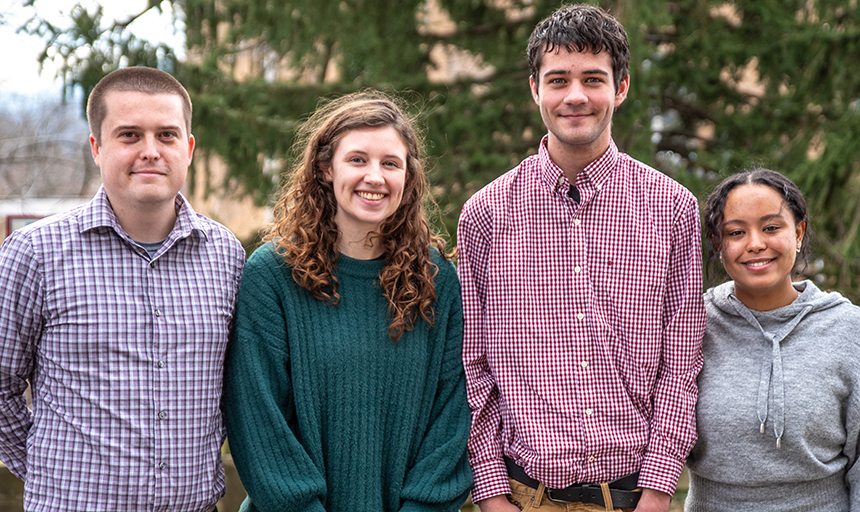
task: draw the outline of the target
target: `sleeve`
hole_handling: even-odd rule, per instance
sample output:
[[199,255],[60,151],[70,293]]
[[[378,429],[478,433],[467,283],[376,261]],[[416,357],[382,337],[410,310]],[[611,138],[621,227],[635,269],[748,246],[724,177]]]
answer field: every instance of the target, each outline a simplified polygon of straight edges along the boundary
[[279,268],[283,263],[275,252],[265,246],[253,254],[245,268],[240,287],[235,323],[225,362],[224,406],[225,422],[232,454],[240,477],[250,499],[258,511],[324,511],[326,484],[324,477],[294,433],[295,413],[290,372],[284,302],[278,292],[286,276]]
[[499,390],[488,362],[486,331],[486,288],[487,264],[490,248],[490,221],[480,209],[474,196],[465,206],[460,218],[458,228],[458,272],[461,284],[464,316],[464,334],[462,359],[465,370],[467,395],[472,415],[472,425],[468,445],[470,461],[475,481],[472,498],[476,502],[493,496],[511,493],[504,462],[501,435],[501,419]]
[[8,467],[13,474],[22,480],[26,480],[27,468],[26,440],[33,421],[33,414],[27,406],[24,393],[33,374],[35,355],[42,326],[42,276],[30,240],[13,233],[0,248],[0,458]]
[[[850,505],[849,510],[860,510],[860,466],[857,462],[860,455],[860,360],[855,357],[839,357],[840,373],[850,376],[850,381],[847,385],[851,393],[843,403],[844,411],[844,418],[845,444],[843,448],[843,455],[847,458],[845,480],[848,488]],[[854,342],[847,346],[856,354],[860,344],[860,338],[856,333],[860,332],[860,309],[852,305],[849,310],[840,316],[844,323],[842,333],[846,333],[850,338],[853,334]],[[835,337],[840,345],[845,345],[845,340]]]
[[451,278],[445,281],[446,289],[437,290],[438,296],[450,297],[444,316],[436,313],[438,319],[446,319],[443,333],[437,336],[445,342],[438,382],[430,417],[430,423],[416,458],[416,462],[407,473],[401,495],[404,501],[400,512],[437,511],[457,511],[464,503],[472,484],[472,476],[466,448],[470,427],[470,415],[466,397],[465,378],[461,358],[463,334],[463,320],[459,286],[452,268],[449,272]]
[[676,215],[671,234],[671,251],[663,309],[663,330],[660,363],[654,390],[650,437],[640,472],[639,486],[673,494],[688,454],[696,440],[695,408],[698,392],[696,378],[702,366],[702,349],[701,344],[705,326],[705,313],[702,296],[702,274],[701,241],[698,206],[694,197],[687,193]]

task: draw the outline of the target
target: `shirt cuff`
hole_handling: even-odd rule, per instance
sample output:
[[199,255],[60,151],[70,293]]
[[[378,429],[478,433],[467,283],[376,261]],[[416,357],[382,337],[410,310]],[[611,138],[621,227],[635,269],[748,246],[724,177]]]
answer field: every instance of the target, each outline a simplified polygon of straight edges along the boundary
[[675,491],[679,478],[684,466],[684,462],[673,457],[652,452],[647,454],[641,466],[638,486],[658,490],[673,495]]
[[474,486],[472,492],[472,499],[474,503],[494,496],[511,494],[511,490],[507,472],[503,460],[499,459],[493,459],[485,462],[473,464],[472,468],[474,475]]

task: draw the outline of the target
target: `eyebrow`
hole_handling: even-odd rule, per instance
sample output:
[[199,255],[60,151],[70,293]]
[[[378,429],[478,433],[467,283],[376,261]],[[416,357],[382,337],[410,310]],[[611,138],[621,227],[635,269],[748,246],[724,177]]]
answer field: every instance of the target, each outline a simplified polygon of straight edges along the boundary
[[[566,69],[554,69],[546,71],[544,74],[543,72],[543,77],[552,76],[556,76],[560,75],[567,76],[571,75],[570,70]],[[599,75],[608,77],[611,74],[605,70],[598,68],[583,71],[579,74],[584,75]]]
[[[775,218],[782,218],[781,211],[780,213],[764,215],[757,220],[764,221],[771,220]],[[723,225],[734,223],[742,224],[746,224],[746,222],[742,220],[736,219],[729,219],[722,222]]]
[[[141,127],[138,125],[124,125],[116,127],[111,132],[114,133],[129,130],[141,130]],[[183,129],[178,125],[167,125],[163,126],[157,127],[156,131],[164,131],[171,130],[176,131],[180,131]]]

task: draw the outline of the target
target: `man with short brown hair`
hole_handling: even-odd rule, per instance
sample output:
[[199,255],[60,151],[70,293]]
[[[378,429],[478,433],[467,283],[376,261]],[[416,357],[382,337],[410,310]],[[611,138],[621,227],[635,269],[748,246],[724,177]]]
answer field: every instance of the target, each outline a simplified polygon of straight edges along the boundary
[[625,30],[614,18],[595,6],[564,6],[536,26],[528,47],[531,91],[548,132],[536,153],[474,195],[463,208],[458,231],[459,264],[464,306],[464,362],[473,421],[469,445],[475,480],[473,498],[483,512],[527,510],[608,510],[667,511],[686,457],[695,439],[696,376],[701,366],[701,339],[705,323],[701,294],[701,264],[698,208],[695,196],[668,177],[620,152],[611,138],[612,113],[627,97],[629,49]]
[[[224,492],[224,474],[219,452],[224,438],[220,407],[224,353],[245,257],[241,245],[225,227],[194,212],[181,193],[194,148],[191,126],[191,103],[183,86],[166,72],[148,68],[129,68],[111,72],[93,89],[88,110],[92,155],[101,172],[103,185],[89,204],[36,222],[13,233],[0,248],[0,459],[25,483],[24,508],[29,511],[211,511]],[[28,410],[23,395],[29,381],[32,388],[33,411]]]

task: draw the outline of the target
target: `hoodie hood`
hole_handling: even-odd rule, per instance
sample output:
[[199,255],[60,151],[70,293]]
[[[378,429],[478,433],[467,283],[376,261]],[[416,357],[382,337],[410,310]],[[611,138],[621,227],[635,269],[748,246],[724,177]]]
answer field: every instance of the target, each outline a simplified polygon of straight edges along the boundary
[[[785,398],[784,393],[785,383],[782,364],[781,344],[795,329],[804,318],[811,313],[824,311],[851,302],[837,293],[827,293],[822,291],[810,281],[806,280],[792,284],[800,294],[794,302],[786,306],[769,311],[755,311],[748,308],[734,296],[734,282],[730,281],[707,291],[704,298],[706,306],[718,309],[725,318],[735,317],[737,321],[744,321],[761,334],[763,341],[769,345],[771,357],[762,359],[756,409],[760,425],[760,432],[764,435],[766,419],[771,415],[777,449],[781,446],[781,441],[785,425]],[[771,386],[773,390],[773,411],[768,410]]]

